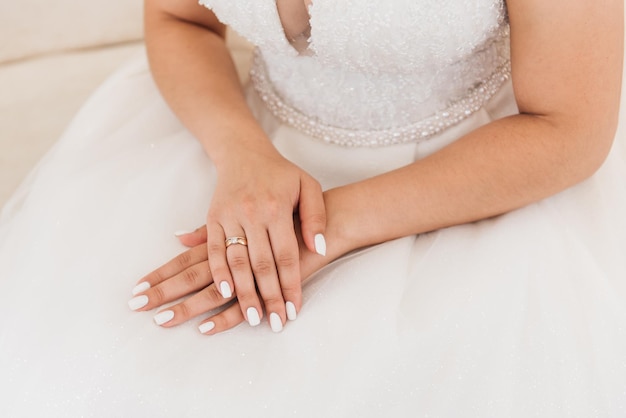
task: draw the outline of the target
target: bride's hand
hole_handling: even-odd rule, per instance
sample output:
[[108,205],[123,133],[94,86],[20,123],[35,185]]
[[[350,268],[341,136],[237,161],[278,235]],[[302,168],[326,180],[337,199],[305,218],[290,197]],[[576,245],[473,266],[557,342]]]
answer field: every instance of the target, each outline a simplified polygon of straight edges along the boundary
[[[145,304],[136,310],[149,310],[189,295],[186,299],[157,313],[154,318],[156,323],[164,327],[171,327],[215,309],[222,310],[199,324],[200,333],[213,334],[230,329],[244,321],[243,309],[234,296],[223,299],[208,268],[207,251],[207,235],[205,226],[180,237],[181,242],[191,248],[141,279],[133,291],[136,296],[133,300],[137,300]],[[305,249],[300,234],[298,234],[300,270],[298,277],[305,279],[328,263],[327,259]],[[270,313],[269,322],[273,331],[278,332],[282,330],[284,323],[277,313]],[[287,315],[290,320],[294,320],[298,314],[294,309],[287,309]]]
[[[215,287],[226,301],[236,295],[243,315],[252,327],[259,324],[264,312],[277,315],[283,325],[286,321],[288,312],[299,312],[301,305],[301,281],[299,263],[299,250],[293,222],[294,210],[298,211],[302,225],[302,238],[309,251],[325,255],[324,229],[326,221],[323,195],[319,183],[301,169],[285,159],[276,152],[236,152],[218,166],[218,182],[211,202],[206,225],[208,237],[207,244],[208,266]],[[235,244],[227,247],[224,241],[232,237]]]

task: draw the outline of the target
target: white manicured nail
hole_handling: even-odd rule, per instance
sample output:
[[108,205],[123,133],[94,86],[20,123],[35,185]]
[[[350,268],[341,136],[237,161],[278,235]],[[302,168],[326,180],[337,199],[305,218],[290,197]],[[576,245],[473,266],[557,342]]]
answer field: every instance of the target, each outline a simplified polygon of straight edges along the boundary
[[161,312],[154,316],[154,320],[157,325],[161,325],[166,323],[170,321],[174,318],[174,312],[171,310],[167,310],[162,312]]
[[175,237],[179,237],[183,235],[189,234],[195,231],[179,230],[174,233]]
[[277,313],[271,313],[270,316],[270,325],[273,332],[277,333],[282,331],[283,327],[282,321],[280,317]]
[[297,319],[297,312],[295,306],[292,302],[286,302],[286,308],[287,318],[292,321]]
[[144,282],[137,284],[132,290],[132,294],[135,295],[136,295],[145,291],[149,289],[151,285],[150,284],[149,282]]
[[203,333],[203,334],[208,332],[215,328],[215,323],[211,321],[208,322],[200,324],[198,328],[201,333]]
[[229,298],[232,296],[232,292],[229,283],[225,281],[222,281],[220,284],[220,291],[224,299],[225,298]]
[[249,307],[246,312],[247,314],[248,321],[251,326],[256,326],[260,324],[260,318],[257,310],[253,307]]
[[318,254],[324,256],[326,255],[326,243],[325,238],[323,234],[317,234],[314,239],[315,243],[315,249]]
[[141,308],[147,305],[149,300],[147,295],[143,295],[132,298],[128,303],[128,304],[131,310],[136,310]]

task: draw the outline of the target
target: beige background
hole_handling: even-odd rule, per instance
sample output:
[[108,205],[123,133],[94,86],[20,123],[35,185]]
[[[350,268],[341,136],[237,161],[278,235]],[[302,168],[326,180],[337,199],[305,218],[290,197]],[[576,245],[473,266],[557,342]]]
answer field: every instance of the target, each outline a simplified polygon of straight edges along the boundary
[[4,62],[61,50],[73,50],[79,48],[88,48],[140,39],[142,35],[142,0],[108,0],[103,2],[70,0],[2,0],[0,4],[0,62]]
[[105,2],[95,2],[80,0],[0,0],[0,207],[36,162],[60,135],[72,116],[89,95],[119,64],[142,49],[142,0],[109,0]]

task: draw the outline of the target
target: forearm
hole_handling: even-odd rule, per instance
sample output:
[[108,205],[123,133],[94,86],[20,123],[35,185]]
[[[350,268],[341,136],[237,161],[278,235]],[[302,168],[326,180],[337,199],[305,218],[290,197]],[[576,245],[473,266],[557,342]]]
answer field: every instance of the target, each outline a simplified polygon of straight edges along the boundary
[[520,114],[491,123],[470,133],[444,149],[414,164],[369,180],[328,191],[325,196],[328,218],[327,240],[329,253],[336,257],[350,250],[400,237],[495,216],[557,193],[591,175],[601,164],[610,148],[617,123],[620,95],[623,49],[623,1],[613,0],[601,3],[580,1],[507,0],[511,32],[511,58],[513,87]]
[[[201,143],[206,152],[219,167],[222,162],[238,152],[253,147],[258,150],[274,150],[258,125],[247,106],[235,68],[223,38],[224,34],[223,27],[216,30],[210,30],[200,25],[170,15],[147,2],[145,16],[146,44],[153,76],[166,101],[182,122]],[[198,12],[207,12],[198,5]]]
[[559,123],[539,116],[517,115],[486,125],[431,156],[405,167],[368,180],[327,191],[325,196],[328,218],[327,236],[329,252],[333,258],[353,249],[390,240],[396,238],[487,218],[518,208],[556,193],[586,178],[599,167],[610,147],[612,132],[609,124],[605,130],[592,135],[592,129],[582,130],[569,123]]

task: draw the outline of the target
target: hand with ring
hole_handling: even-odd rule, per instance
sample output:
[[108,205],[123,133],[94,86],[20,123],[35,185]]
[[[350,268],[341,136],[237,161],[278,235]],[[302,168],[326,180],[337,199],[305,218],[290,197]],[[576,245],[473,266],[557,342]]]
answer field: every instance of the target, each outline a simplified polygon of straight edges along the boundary
[[207,250],[209,270],[216,287],[226,300],[236,295],[244,317],[252,327],[259,324],[265,312],[273,322],[284,324],[288,318],[294,319],[302,304],[298,243],[293,222],[294,211],[299,213],[304,247],[313,253],[324,255],[326,250],[324,235],[326,220],[323,196],[319,183],[301,169],[285,159],[276,150],[257,152],[235,152],[217,165],[218,181],[207,217]]
[[[243,308],[234,296],[223,298],[208,268],[207,253],[207,238],[205,226],[179,237],[182,243],[191,248],[141,279],[133,290],[134,297],[129,303],[132,310],[147,311],[180,299],[184,299],[158,312],[154,317],[155,324],[168,328],[181,324],[199,315],[219,309],[220,311],[202,321],[198,328],[201,333],[211,335],[233,328],[244,321]],[[320,257],[304,247],[299,229],[299,222],[296,222],[296,230],[298,239],[300,275],[304,280],[323,267],[339,254],[331,254],[327,257]],[[270,314],[269,322],[273,332],[280,332],[283,328],[283,324],[276,315]],[[231,237],[227,241],[228,246],[245,245],[246,241],[244,237]],[[295,319],[296,313],[287,310],[288,319]]]

